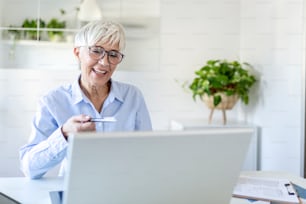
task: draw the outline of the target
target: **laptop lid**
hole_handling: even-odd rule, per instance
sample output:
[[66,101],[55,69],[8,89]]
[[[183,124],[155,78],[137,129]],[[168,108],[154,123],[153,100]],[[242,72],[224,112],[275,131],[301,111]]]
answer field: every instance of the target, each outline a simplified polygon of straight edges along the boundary
[[70,138],[68,152],[68,174],[66,175],[64,199],[65,204],[85,203],[98,204],[181,204],[191,203],[195,204],[212,203],[225,204],[229,203],[233,189],[238,177],[253,133],[253,129],[243,128],[237,129],[225,129],[182,131],[155,131],[149,132],[83,133],[74,135]]

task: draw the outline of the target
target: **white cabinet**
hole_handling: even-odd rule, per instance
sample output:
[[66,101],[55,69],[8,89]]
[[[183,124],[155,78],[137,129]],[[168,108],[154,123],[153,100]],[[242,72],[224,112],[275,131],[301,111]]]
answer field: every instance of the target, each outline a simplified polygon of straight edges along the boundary
[[[49,32],[61,33],[65,37],[69,35],[74,32],[77,27],[77,21],[76,16],[79,3],[77,0],[67,0],[63,1],[57,0],[29,0],[25,1],[21,0],[2,0],[0,4],[1,14],[0,25],[1,31],[1,39],[6,40],[12,39],[13,35],[19,40],[31,40],[50,41]],[[56,19],[58,23],[63,21],[65,25],[55,24],[51,19]],[[66,41],[63,38],[62,41]]]
[[[0,68],[10,68],[67,69],[78,69],[77,62],[72,54],[74,33],[85,23],[78,20],[78,9],[80,6],[81,0],[20,0],[0,0]],[[127,37],[126,48],[123,52],[126,57],[119,66],[121,70],[150,71],[156,71],[159,67],[159,19],[160,15],[159,0],[148,1],[128,0],[96,0],[102,12],[103,19],[112,20],[121,22],[125,28]],[[65,22],[65,28],[50,23],[55,17],[59,23]],[[61,34],[53,37],[49,33]]]
[[201,129],[205,128],[206,129],[227,128],[253,128],[254,130],[254,134],[251,140],[251,142],[242,170],[248,171],[249,170],[251,171],[260,169],[259,163],[258,146],[258,127],[255,126],[251,124],[248,124],[240,122],[228,123],[227,125],[217,124],[208,124],[208,121],[204,119],[175,119],[177,120],[172,120],[170,125],[170,129],[175,130],[184,130]]
[[[25,1],[21,0],[1,0],[0,5],[0,68],[17,68],[24,69],[28,68],[41,69],[78,69],[77,62],[74,57],[72,51],[73,47],[72,40],[74,34],[78,27],[76,19],[78,0],[29,0]],[[58,24],[51,24],[51,19],[56,19],[63,26],[58,27]],[[50,35],[51,33],[56,35]],[[60,11],[65,11],[64,13]]]

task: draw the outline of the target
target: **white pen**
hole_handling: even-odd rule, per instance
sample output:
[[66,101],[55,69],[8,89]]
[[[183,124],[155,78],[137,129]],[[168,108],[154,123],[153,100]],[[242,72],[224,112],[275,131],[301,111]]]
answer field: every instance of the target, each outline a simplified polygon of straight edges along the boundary
[[103,118],[92,118],[91,117],[90,122],[116,122],[117,120],[113,117],[105,117]]

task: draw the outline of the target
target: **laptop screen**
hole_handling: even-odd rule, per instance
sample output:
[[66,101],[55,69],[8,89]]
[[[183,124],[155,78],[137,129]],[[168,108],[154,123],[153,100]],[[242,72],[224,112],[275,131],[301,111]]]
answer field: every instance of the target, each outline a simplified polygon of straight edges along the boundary
[[195,204],[212,203],[229,203],[233,189],[239,175],[249,145],[253,130],[248,128],[240,128],[238,129],[224,129],[185,131],[169,131],[106,133],[87,133],[77,134],[70,137],[68,152],[68,172],[65,183],[64,203],[105,203],[162,204],[171,203],[182,204],[191,203]]
[[0,204],[21,204],[21,203],[12,198],[5,194],[1,192],[0,193]]
[[64,191],[51,191],[49,192],[51,203],[54,204],[62,204],[63,202],[63,197]]

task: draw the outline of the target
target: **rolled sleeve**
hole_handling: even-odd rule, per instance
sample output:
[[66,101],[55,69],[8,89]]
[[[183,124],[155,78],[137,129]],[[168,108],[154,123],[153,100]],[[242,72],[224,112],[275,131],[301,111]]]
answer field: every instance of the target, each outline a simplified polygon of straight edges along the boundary
[[62,134],[61,129],[62,128],[58,128],[52,135],[45,140],[37,144],[33,143],[29,143],[21,148],[20,151],[21,170],[23,171],[25,175],[33,179],[36,179],[41,177],[49,170],[54,167],[61,162],[66,155],[66,151],[68,143]]

